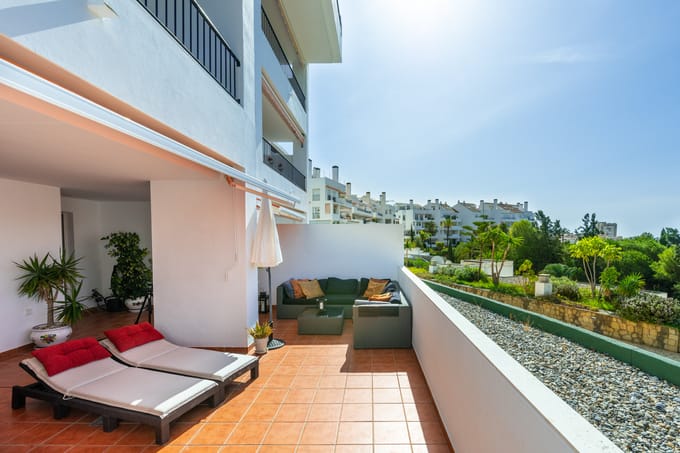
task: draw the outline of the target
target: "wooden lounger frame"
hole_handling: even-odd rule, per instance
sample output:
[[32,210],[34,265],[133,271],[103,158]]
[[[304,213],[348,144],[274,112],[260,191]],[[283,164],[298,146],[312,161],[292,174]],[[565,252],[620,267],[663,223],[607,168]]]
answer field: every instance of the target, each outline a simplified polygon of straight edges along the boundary
[[117,428],[119,420],[123,420],[140,423],[152,426],[156,433],[156,444],[161,445],[167,442],[170,437],[170,423],[189,411],[207,400],[210,407],[216,407],[221,402],[220,395],[220,386],[214,387],[190,400],[175,409],[165,417],[121,408],[78,398],[65,397],[62,393],[56,391],[43,382],[28,366],[22,363],[18,365],[38,381],[25,386],[12,386],[12,409],[19,409],[25,407],[26,396],[47,402],[52,405],[54,419],[60,419],[68,416],[70,409],[74,408],[99,415],[103,418],[103,432],[110,432]]

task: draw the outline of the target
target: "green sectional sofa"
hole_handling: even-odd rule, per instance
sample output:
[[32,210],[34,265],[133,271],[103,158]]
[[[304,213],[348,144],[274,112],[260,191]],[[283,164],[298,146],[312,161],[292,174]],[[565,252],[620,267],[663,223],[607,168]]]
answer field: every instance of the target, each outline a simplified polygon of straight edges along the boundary
[[[390,292],[392,296],[388,302],[373,302],[363,299],[363,295],[368,285],[369,279],[342,279],[331,277],[323,279],[318,279],[319,285],[325,294],[324,299],[327,306],[343,306],[343,317],[347,319],[353,319],[354,348],[411,348],[412,330],[412,312],[410,304],[400,289],[397,281],[390,281],[385,288],[384,292]],[[277,319],[297,319],[298,315],[308,308],[318,307],[317,299],[297,299],[290,297],[292,291],[284,289],[285,283],[277,286]]]
[[[317,280],[324,293],[325,304],[331,306],[343,306],[344,310],[343,318],[352,319],[352,307],[355,301],[365,290],[369,279],[343,279],[332,277]],[[277,287],[277,318],[282,319],[296,319],[298,315],[307,308],[318,306],[318,302],[314,299],[310,300],[305,298],[301,299],[293,299],[290,295],[284,288],[285,282]]]

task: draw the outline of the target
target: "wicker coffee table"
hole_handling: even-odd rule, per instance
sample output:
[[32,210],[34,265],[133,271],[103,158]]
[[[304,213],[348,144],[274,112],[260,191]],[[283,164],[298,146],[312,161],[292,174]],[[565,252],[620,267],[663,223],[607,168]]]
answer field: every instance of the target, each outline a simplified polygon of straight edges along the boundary
[[344,322],[344,307],[330,307],[320,310],[317,308],[310,308],[306,309],[297,317],[298,325],[298,334],[307,335],[315,334],[328,335],[338,335],[342,334]]

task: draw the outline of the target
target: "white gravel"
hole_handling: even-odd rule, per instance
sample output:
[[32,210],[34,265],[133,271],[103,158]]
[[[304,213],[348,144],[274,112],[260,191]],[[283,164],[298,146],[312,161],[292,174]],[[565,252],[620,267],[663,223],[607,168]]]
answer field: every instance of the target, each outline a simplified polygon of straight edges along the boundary
[[568,340],[496,314],[471,303],[464,302],[444,294],[439,294],[448,302],[553,391],[624,451],[639,452],[680,452],[680,388],[674,385],[601,353],[594,352]]

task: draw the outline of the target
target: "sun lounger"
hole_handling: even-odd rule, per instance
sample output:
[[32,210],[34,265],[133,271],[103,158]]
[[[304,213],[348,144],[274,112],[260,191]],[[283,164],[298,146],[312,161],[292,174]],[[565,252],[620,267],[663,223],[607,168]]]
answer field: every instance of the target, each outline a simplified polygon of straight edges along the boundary
[[170,374],[127,366],[111,358],[106,350],[93,338],[75,340],[33,352],[36,357],[21,361],[20,366],[39,382],[25,386],[14,386],[12,393],[12,409],[24,408],[26,396],[49,402],[53,407],[53,416],[58,419],[67,416],[70,408],[74,408],[102,416],[104,431],[109,432],[116,428],[120,419],[151,425],[156,430],[156,443],[163,444],[169,440],[169,423],[206,400],[213,407],[219,403],[219,387],[214,381]]
[[178,346],[164,339],[162,335],[148,323],[142,323],[137,325],[133,325],[111,330],[105,332],[108,338],[99,342],[117,359],[128,365],[136,367],[212,380],[219,384],[219,398],[224,399],[226,395],[226,388],[229,383],[247,371],[251,372],[251,379],[256,379],[259,374],[259,359],[254,356],[242,354],[229,353]]

